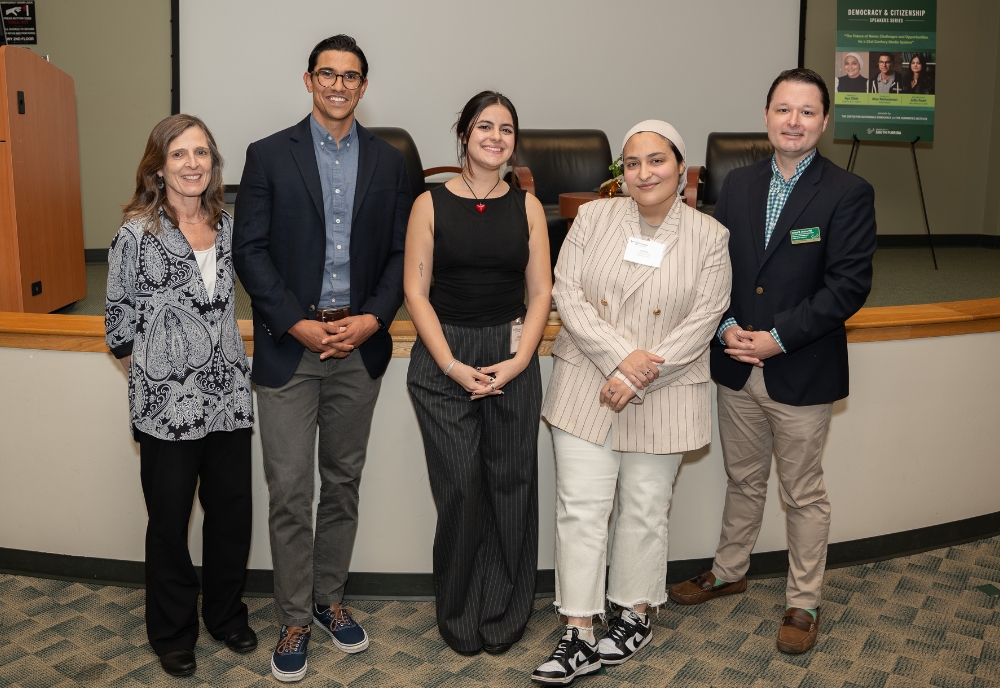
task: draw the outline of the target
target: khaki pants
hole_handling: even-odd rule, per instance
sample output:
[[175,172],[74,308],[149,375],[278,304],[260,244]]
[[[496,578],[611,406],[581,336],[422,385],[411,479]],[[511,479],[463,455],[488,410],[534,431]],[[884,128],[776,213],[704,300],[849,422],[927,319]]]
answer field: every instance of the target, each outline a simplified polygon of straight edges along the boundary
[[743,577],[749,566],[749,558],[761,526],[772,453],[776,456],[781,496],[785,504],[789,558],[786,598],[788,606],[810,609],[820,606],[831,510],[823,479],[821,455],[831,416],[832,403],[798,407],[774,402],[767,393],[761,368],[754,368],[744,388],[737,391],[718,385],[719,426],[728,481],[721,536],[712,571],[718,579],[733,582]]

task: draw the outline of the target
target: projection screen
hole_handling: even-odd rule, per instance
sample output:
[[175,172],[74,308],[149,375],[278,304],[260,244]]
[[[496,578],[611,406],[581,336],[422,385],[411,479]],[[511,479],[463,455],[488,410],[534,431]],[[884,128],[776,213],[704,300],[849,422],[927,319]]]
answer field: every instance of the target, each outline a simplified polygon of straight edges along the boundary
[[614,155],[620,153],[622,135],[636,122],[653,117],[673,123],[686,141],[691,165],[704,162],[706,136],[713,131],[763,131],[762,113],[767,88],[780,71],[797,65],[800,0],[704,0],[684,3],[673,0],[629,0],[613,3],[590,0],[509,0],[501,4],[469,0],[339,2],[323,0],[179,0],[180,111],[202,117],[213,132],[226,160],[225,183],[238,184],[248,143],[295,124],[311,111],[311,101],[302,81],[311,47],[330,34],[345,33],[356,37],[370,64],[368,89],[355,114],[363,125],[403,127],[413,136],[425,167],[455,164],[455,140],[451,128],[464,102],[482,89],[496,89],[511,97],[523,128],[598,128],[608,135]]

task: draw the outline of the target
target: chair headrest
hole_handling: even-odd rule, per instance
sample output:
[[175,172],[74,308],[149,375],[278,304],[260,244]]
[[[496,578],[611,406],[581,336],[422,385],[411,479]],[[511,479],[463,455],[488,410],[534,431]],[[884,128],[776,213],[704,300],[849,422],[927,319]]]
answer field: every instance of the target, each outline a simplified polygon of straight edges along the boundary
[[603,131],[592,129],[520,129],[515,164],[527,166],[534,177],[536,196],[542,204],[556,204],[560,193],[594,190],[612,176],[609,167],[612,161],[611,150],[607,136]]
[[716,204],[726,175],[732,170],[769,158],[773,155],[774,150],[765,132],[738,132],[732,133],[712,132],[708,137],[705,164],[705,184],[703,192],[703,203],[712,205]]
[[414,199],[425,191],[425,186],[422,163],[415,142],[406,130],[398,127],[367,127],[369,131],[385,141],[403,153],[406,169]]

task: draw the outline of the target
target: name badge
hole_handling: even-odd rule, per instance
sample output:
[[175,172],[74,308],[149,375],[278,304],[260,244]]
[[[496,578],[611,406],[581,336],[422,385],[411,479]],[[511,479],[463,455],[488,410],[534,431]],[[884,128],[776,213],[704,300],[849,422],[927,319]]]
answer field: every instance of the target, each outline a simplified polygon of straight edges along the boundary
[[523,326],[523,318],[519,317],[512,322],[511,333],[510,353],[513,354],[517,353],[522,332]]
[[661,265],[666,246],[665,244],[650,240],[640,239],[631,236],[628,241],[623,260],[657,268]]
[[820,227],[812,227],[814,228],[795,229],[790,232],[791,242],[793,244],[797,244],[817,242],[821,241],[820,231]]

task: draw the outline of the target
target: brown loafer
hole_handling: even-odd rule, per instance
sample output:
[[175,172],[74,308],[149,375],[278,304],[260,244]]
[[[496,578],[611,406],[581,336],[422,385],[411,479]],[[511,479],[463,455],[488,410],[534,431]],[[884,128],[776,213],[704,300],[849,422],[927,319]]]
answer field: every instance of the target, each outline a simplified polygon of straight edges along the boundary
[[791,654],[797,654],[805,652],[812,648],[817,638],[820,610],[817,609],[815,620],[810,612],[800,608],[791,607],[785,611],[778,634],[776,645],[780,651]]
[[727,582],[715,587],[716,577],[711,571],[707,571],[689,580],[673,586],[668,593],[669,598],[678,604],[691,605],[699,604],[719,596],[746,592],[746,576],[735,582]]

